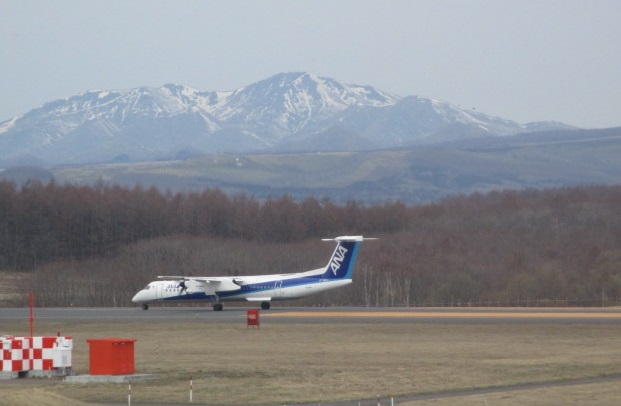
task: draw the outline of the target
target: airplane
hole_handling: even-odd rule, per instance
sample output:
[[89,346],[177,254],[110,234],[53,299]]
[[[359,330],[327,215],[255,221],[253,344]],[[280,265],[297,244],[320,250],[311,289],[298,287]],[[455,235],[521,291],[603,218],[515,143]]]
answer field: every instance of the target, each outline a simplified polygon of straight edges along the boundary
[[261,309],[269,310],[271,301],[276,301],[297,299],[344,286],[352,283],[352,275],[360,243],[364,240],[371,240],[376,238],[365,238],[361,236],[341,236],[331,239],[322,239],[322,241],[336,241],[337,245],[326,266],[314,270],[296,273],[248,276],[205,277],[185,276],[158,276],[159,280],[151,282],[132,298],[132,302],[141,304],[143,310],[147,310],[151,302],[181,302],[206,300],[212,302],[214,311],[223,311],[223,301],[238,301],[261,302]]

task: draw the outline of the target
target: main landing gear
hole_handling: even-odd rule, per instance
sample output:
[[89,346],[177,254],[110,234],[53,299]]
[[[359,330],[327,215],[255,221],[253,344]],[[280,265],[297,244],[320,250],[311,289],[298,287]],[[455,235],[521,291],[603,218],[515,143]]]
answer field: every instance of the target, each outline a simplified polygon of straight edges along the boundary
[[269,310],[270,308],[270,302],[265,301],[261,303],[261,309],[265,310]]
[[142,306],[142,310],[147,310],[149,309],[149,305],[147,303],[143,303]]

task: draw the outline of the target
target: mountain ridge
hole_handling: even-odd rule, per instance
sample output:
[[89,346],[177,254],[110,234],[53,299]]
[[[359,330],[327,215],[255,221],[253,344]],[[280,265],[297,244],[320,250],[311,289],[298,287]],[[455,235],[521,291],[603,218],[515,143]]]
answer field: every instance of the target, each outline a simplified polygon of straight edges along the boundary
[[[264,151],[279,152],[299,148],[309,151],[367,150],[438,142],[483,135],[504,136],[535,130],[574,128],[566,124],[550,122],[519,124],[513,121],[457,108],[449,103],[419,96],[397,96],[368,85],[351,84],[306,72],[291,72],[279,74],[232,91],[206,91],[179,84],[166,84],[158,88],[144,86],[126,90],[93,90],[47,103],[22,115],[0,123],[0,164],[7,166],[15,163],[34,162],[51,165],[113,162],[121,158],[135,162],[151,160],[171,159],[190,150],[195,154],[220,152],[241,153]],[[331,143],[330,133],[337,137]],[[347,137],[351,142],[342,142]]]

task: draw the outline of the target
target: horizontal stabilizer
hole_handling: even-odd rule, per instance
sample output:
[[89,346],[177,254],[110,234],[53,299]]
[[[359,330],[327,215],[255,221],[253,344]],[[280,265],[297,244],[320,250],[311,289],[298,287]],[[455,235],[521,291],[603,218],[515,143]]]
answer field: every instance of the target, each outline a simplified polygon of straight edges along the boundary
[[326,238],[321,240],[323,241],[327,241],[346,242],[355,242],[367,240],[377,240],[377,238],[358,236],[339,236],[341,237],[331,238]]

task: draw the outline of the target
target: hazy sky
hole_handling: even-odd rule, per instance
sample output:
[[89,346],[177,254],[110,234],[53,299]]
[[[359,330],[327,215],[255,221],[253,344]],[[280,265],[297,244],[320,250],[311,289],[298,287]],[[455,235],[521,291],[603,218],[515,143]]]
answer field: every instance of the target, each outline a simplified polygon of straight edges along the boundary
[[46,103],[93,89],[120,89],[178,83],[206,90],[233,90],[282,72],[307,71],[349,83],[371,85],[402,96],[417,95],[444,100],[458,106],[522,122],[554,120],[591,128],[621,126],[621,1],[617,0],[516,0],[394,0],[218,1],[177,1],[0,0],[0,122]]

